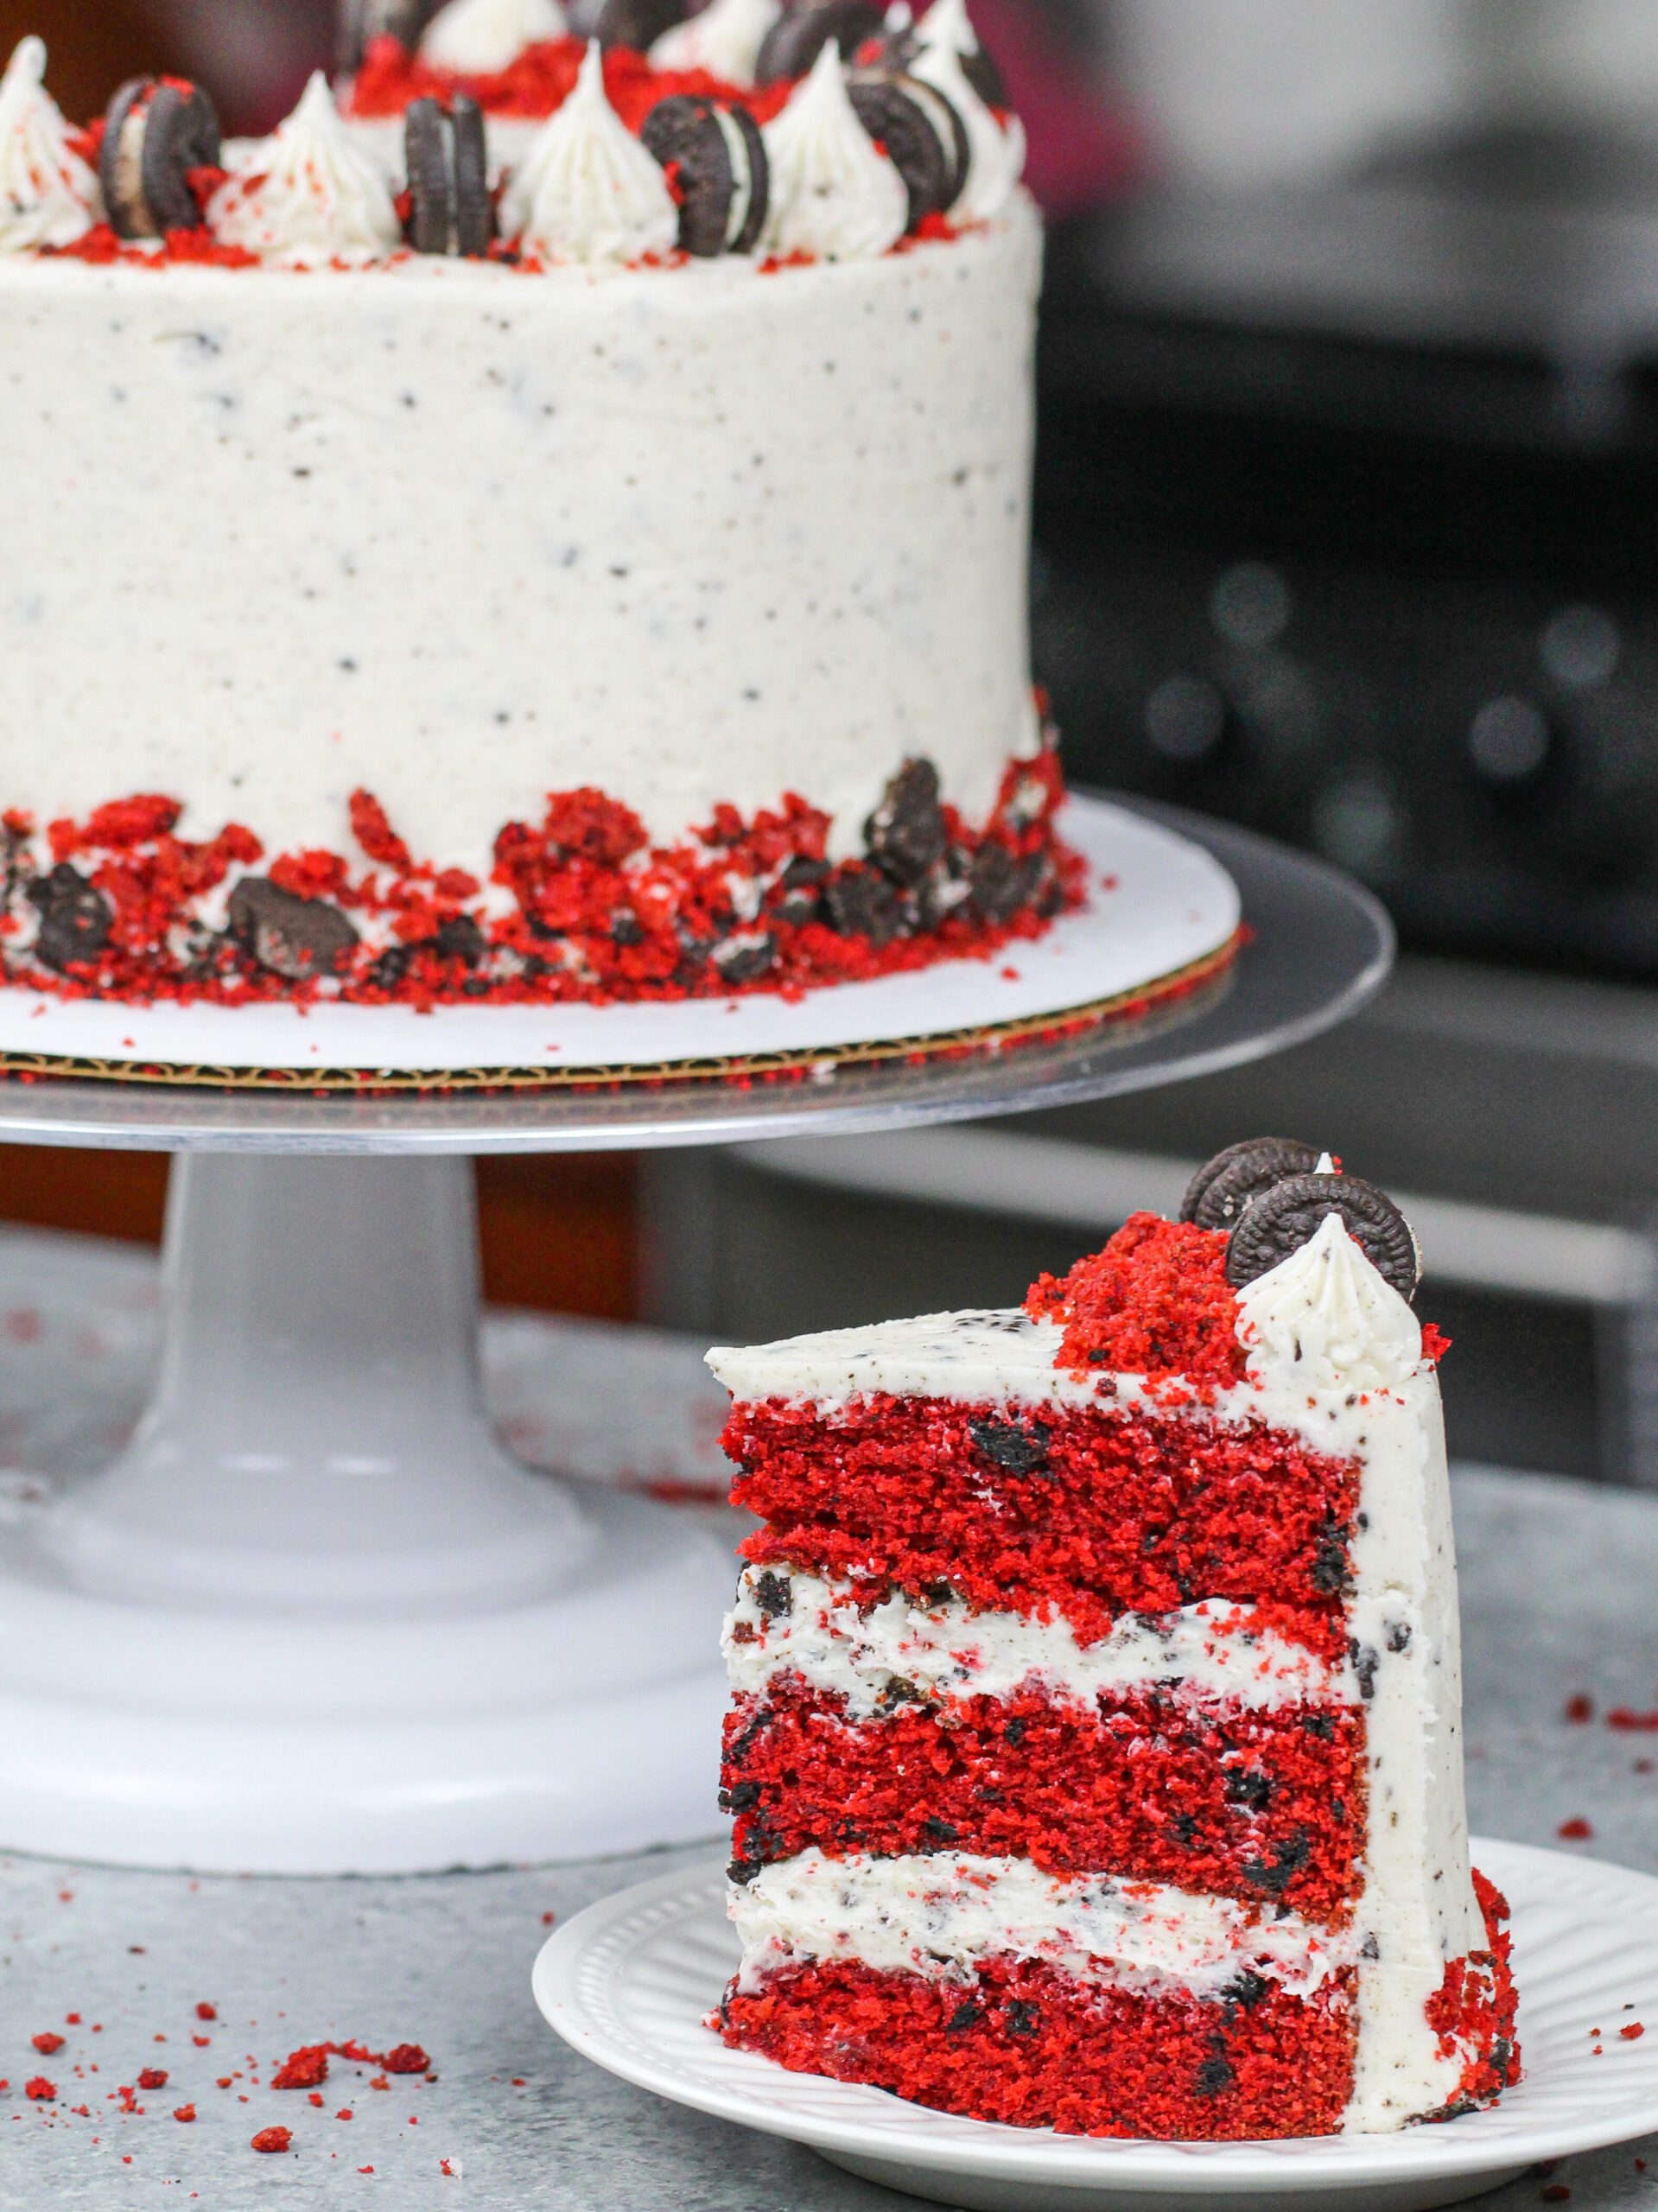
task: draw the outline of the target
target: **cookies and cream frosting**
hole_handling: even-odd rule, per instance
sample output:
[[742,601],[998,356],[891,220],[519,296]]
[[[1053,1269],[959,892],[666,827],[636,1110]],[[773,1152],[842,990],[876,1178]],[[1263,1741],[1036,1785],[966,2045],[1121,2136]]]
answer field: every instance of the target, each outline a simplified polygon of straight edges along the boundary
[[565,37],[569,24],[558,0],[448,0],[427,27],[419,44],[420,59],[431,68],[467,75],[494,74],[505,70],[528,46]]
[[378,165],[361,149],[340,117],[327,80],[320,71],[313,75],[296,109],[270,139],[238,155],[238,169],[208,204],[207,223],[219,243],[243,248],[280,267],[318,267],[337,263],[354,265],[384,258],[402,245],[402,226],[386,181]]
[[20,41],[0,82],[0,252],[15,252],[43,247],[61,248],[79,241],[92,227],[102,212],[95,172],[72,145],[66,119],[43,84],[48,52],[41,38],[30,36]]
[[808,77],[797,86],[782,111],[763,130],[772,177],[765,243],[778,255],[804,252],[831,261],[867,257],[883,253],[905,233],[908,197],[898,169],[863,130],[848,96],[844,65],[834,40],[824,44]]
[[518,237],[522,252],[551,263],[626,264],[671,251],[677,234],[678,213],[663,171],[619,118],[605,94],[600,48],[596,40],[589,42],[575,90],[536,138],[502,201],[501,221],[505,234]]

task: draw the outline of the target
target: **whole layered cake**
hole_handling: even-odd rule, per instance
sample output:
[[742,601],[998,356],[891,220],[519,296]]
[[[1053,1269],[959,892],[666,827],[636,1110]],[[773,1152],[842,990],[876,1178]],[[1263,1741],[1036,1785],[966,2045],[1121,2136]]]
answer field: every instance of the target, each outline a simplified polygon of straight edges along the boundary
[[683,22],[677,0],[614,0],[574,26],[552,0],[356,1],[337,87],[319,77],[272,138],[226,143],[200,87],[138,79],[82,130],[53,103],[39,40],[20,45],[0,86],[0,396],[15,541],[0,615],[4,980],[115,997],[613,1000],[801,988],[922,965],[1038,933],[1080,890],[1053,823],[1062,784],[1029,676],[1026,616],[1038,215],[1018,183],[1023,137],[958,0],[939,0],[918,23],[857,1],[721,0]]
[[735,2047],[966,2116],[1077,2133],[1185,2139],[1384,2132],[1487,2103],[1519,2076],[1504,1901],[1471,1866],[1464,1801],[1456,1578],[1436,1364],[1445,1342],[1411,1310],[1420,1263],[1409,1228],[1384,1195],[1308,1147],[1268,1139],[1223,1153],[1196,1179],[1179,1223],[1140,1214],[1062,1281],[1044,1276],[1020,1310],[945,1314],[709,1355],[735,1402],[725,1445],[740,1468],[733,1499],[761,1517],[725,1635],[732,1694],[721,1801],[735,1816],[728,1893],[743,1961],[712,2024]]

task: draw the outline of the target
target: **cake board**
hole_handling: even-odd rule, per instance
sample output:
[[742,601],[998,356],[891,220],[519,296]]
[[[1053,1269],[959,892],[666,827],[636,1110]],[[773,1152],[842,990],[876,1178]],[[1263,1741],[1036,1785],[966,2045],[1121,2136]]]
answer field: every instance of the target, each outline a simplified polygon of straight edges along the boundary
[[371,1077],[327,1086],[309,1070],[158,1065],[127,1011],[128,1057],[87,1077],[60,1072],[45,1046],[0,1090],[0,1141],[177,1151],[164,1250],[168,1313],[157,1391],[133,1439],[109,1467],[66,1495],[16,1505],[0,1531],[0,1847],[132,1865],[284,1873],[413,1872],[622,1852],[710,1834],[724,1681],[713,1636],[734,1570],[721,1535],[641,1497],[591,1492],[517,1465],[489,1432],[478,1389],[476,1247],[468,1156],[486,1152],[637,1148],[918,1125],[1122,1093],[1222,1069],[1304,1040],[1356,1010],[1386,978],[1393,933],[1377,903],[1332,870],[1235,829],[1153,808],[1081,800],[1065,828],[1094,862],[1106,847],[1170,863],[1183,836],[1237,886],[1248,938],[1230,958],[1236,912],[1192,906],[1186,957],[1146,988],[1073,994],[1006,1021],[998,969],[977,968],[979,1027],[935,1008],[931,1029],[804,1043],[772,1058],[721,1052],[724,1002],[708,1002],[705,1049],[678,1063],[565,1065],[532,1086],[502,1062],[474,1085],[451,1063],[436,1092]]

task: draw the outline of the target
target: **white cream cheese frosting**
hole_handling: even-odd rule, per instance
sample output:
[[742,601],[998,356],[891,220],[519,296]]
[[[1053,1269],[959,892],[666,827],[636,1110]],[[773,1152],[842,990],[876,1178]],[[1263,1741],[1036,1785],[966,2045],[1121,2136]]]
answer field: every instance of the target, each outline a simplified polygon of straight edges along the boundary
[[753,86],[759,52],[766,35],[782,15],[781,0],[712,0],[712,4],[663,33],[651,46],[648,58],[653,68],[664,71],[704,70],[727,85],[746,88]]
[[802,252],[834,262],[881,256],[903,236],[908,219],[908,194],[895,166],[874,144],[858,119],[848,94],[844,67],[835,41],[827,40],[808,76],[797,86],[781,111],[763,128],[770,172],[769,200],[763,243],[775,254]]
[[567,18],[557,0],[448,0],[429,23],[419,42],[420,59],[431,67],[467,76],[503,73],[531,44],[561,39],[567,35]]
[[17,43],[0,84],[0,253],[15,253],[44,247],[62,248],[79,241],[103,215],[96,173],[71,145],[66,119],[43,84],[48,53],[41,38],[29,36]]
[[[898,1592],[870,1608],[850,1583],[833,1582],[796,1570],[749,1568],[743,1573],[722,1639],[728,1678],[736,1694],[758,1694],[783,1675],[797,1675],[810,1689],[844,1698],[849,1719],[865,1720],[883,1711],[893,1681],[905,1681],[942,1701],[980,1696],[1004,1700],[1026,1690],[1092,1711],[1101,1693],[1175,1686],[1179,1697],[1261,1712],[1358,1695],[1356,1679],[1346,1663],[1337,1669],[1255,1621],[1254,1606],[1220,1600],[1191,1605],[1161,1618],[1127,1614],[1099,1641],[1080,1647],[1068,1622],[997,1611],[971,1611],[960,1599],[931,1607]],[[772,1599],[780,1584],[790,1600],[786,1612],[761,1603],[760,1583],[768,1573]]]
[[536,138],[508,186],[500,208],[503,235],[519,238],[522,251],[554,264],[620,265],[671,252],[677,238],[678,213],[662,169],[618,118],[604,91],[600,48],[590,40],[575,89]]
[[313,268],[335,263],[357,265],[386,257],[403,247],[402,228],[387,181],[343,123],[325,76],[319,71],[313,75],[296,108],[271,137],[255,148],[238,149],[236,172],[214,195],[206,210],[207,223],[219,242],[251,251],[278,266]]
[[979,51],[963,0],[935,0],[917,27],[918,49],[909,65],[910,74],[946,97],[962,118],[969,145],[969,165],[965,182],[948,213],[959,222],[976,222],[989,219],[1003,207],[1023,172],[1026,147],[1023,124],[1013,115],[1004,126],[975,91],[962,66],[962,57]]
[[1334,1213],[1326,1217],[1312,1239],[1274,1268],[1248,1283],[1239,1294],[1239,1338],[1265,1376],[1294,1369],[1294,1380],[1313,1390],[1395,1388],[1417,1371],[1422,1358],[1421,1329],[1409,1305],[1369,1262]]
[[1293,1913],[1263,1921],[1236,1900],[1098,1875],[1053,1876],[1023,1859],[956,1853],[829,1859],[815,1847],[761,1869],[750,1883],[729,1887],[728,1912],[746,1949],[738,1986],[758,1987],[768,1974],[799,1959],[857,1960],[879,1971],[966,1975],[981,1961],[999,1955],[1042,1961],[1083,1981],[1123,1984],[1151,1994],[1167,1988],[1216,1998],[1246,1969],[1280,1983],[1293,1994],[1309,1998],[1356,1955],[1358,1937],[1314,1928]]

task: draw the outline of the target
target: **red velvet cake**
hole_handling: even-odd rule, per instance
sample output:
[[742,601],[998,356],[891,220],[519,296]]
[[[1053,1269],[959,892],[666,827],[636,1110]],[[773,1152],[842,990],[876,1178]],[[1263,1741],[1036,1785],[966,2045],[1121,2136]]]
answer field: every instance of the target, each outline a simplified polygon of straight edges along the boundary
[[733,1499],[761,1517],[725,1637],[732,1691],[721,1802],[735,1816],[729,1899],[745,1955],[713,2024],[734,2048],[964,2115],[1074,2133],[1187,2139],[1382,2132],[1488,2102],[1519,2075],[1503,1899],[1470,1867],[1463,1789],[1455,1568],[1435,1363],[1445,1344],[1410,1310],[1420,1265],[1409,1228],[1382,1194],[1304,1147],[1268,1139],[1225,1153],[1197,1178],[1179,1224],[1141,1213],[1063,1281],[1044,1276],[1019,1312],[951,1313],[709,1355],[736,1402],[725,1443],[740,1469]]

